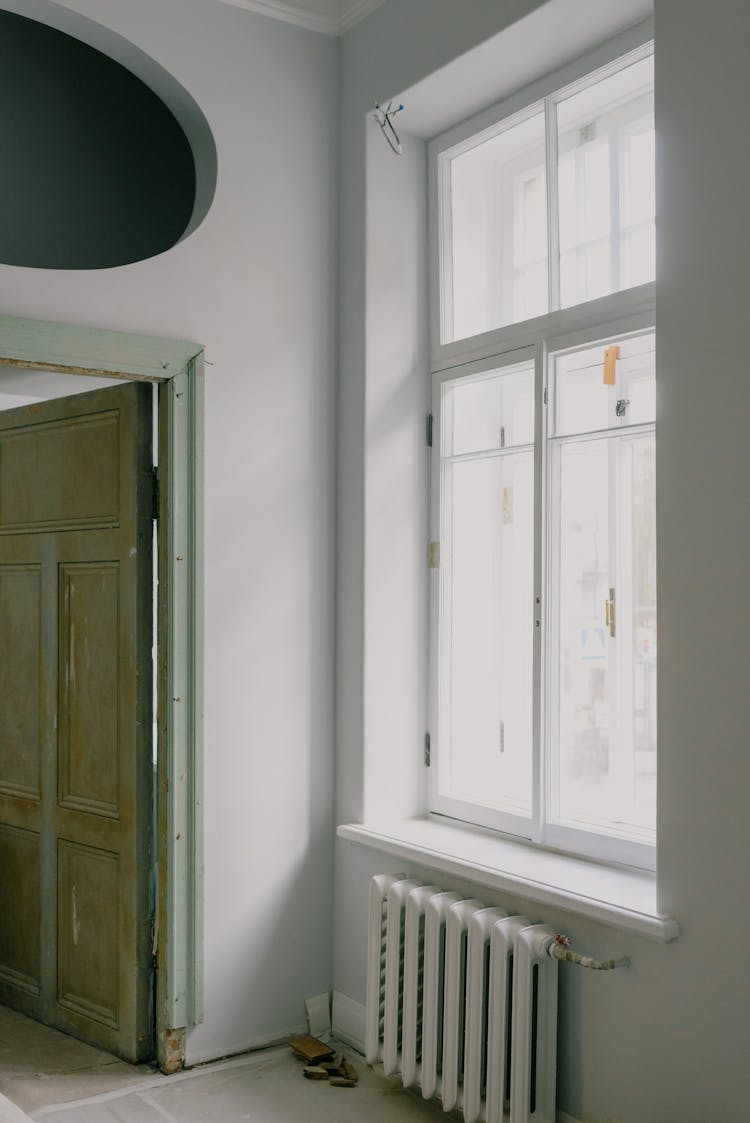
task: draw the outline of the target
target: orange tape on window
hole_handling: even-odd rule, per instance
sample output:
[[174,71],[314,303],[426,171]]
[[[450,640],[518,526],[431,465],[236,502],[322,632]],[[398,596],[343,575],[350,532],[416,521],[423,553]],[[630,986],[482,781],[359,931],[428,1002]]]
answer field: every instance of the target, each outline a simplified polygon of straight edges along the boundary
[[615,385],[616,363],[620,353],[620,345],[614,345],[605,349],[604,360],[604,375],[603,380],[605,385]]

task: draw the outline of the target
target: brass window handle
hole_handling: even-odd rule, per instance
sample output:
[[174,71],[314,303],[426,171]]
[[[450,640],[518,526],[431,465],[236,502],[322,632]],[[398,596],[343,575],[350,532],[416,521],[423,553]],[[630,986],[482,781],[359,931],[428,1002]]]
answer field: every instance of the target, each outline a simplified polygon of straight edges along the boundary
[[616,634],[616,601],[615,588],[611,587],[609,590],[609,597],[605,602],[605,623],[609,630],[610,637],[614,638]]

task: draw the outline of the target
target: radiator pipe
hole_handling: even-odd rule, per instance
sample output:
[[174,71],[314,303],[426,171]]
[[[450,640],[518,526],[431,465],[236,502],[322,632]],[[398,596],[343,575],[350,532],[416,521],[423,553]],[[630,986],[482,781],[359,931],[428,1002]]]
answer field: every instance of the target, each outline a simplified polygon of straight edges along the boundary
[[630,965],[630,959],[627,955],[615,959],[599,960],[581,954],[573,950],[570,939],[566,935],[558,934],[548,939],[546,951],[549,956],[558,960],[570,962],[582,967],[595,970],[611,970],[621,967],[626,967]]

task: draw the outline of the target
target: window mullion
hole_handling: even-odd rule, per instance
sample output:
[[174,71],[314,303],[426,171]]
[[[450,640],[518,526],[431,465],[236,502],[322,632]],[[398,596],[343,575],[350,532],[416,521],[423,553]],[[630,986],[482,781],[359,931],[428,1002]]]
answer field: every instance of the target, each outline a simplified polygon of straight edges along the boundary
[[559,224],[558,183],[558,147],[557,102],[548,97],[545,102],[546,191],[547,203],[548,282],[549,288],[549,311],[557,311],[560,307],[560,247]]
[[620,290],[621,276],[620,249],[620,132],[616,124],[608,131],[610,192],[610,236],[611,258],[611,292]]
[[545,403],[546,377],[546,346],[541,342],[536,346],[535,363],[535,432],[534,455],[534,594],[533,617],[534,636],[533,655],[534,660],[532,693],[533,703],[532,748],[532,830],[534,840],[541,842],[544,816],[545,760],[545,732],[546,724],[544,710],[545,620],[548,616],[545,602],[545,531],[546,455],[547,407]]
[[[621,801],[623,732],[620,726],[620,697],[621,599],[620,579],[622,575],[619,563],[618,551],[620,543],[619,525],[620,507],[619,483],[620,477],[619,463],[620,455],[619,438],[614,435],[607,439],[608,456],[608,576],[605,597],[610,597],[614,589],[615,635],[607,634],[607,670],[608,724],[607,739],[609,764],[607,785],[607,800],[610,806]],[[612,387],[609,392],[613,411],[617,389]],[[604,619],[604,605],[601,609]]]
[[439,279],[438,292],[440,329],[439,336],[441,344],[454,338],[453,259],[452,189],[451,168],[451,161],[445,156],[440,156],[437,162],[437,170],[439,185],[439,197],[442,201],[439,210],[440,229],[438,239],[438,273]]

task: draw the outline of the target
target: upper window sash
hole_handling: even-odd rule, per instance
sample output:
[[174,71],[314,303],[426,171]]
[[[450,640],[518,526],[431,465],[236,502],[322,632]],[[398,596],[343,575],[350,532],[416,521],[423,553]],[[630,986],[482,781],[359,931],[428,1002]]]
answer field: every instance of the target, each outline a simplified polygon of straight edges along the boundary
[[[429,145],[431,335],[432,369],[437,370],[504,350],[525,346],[536,338],[565,331],[567,321],[556,316],[560,308],[559,233],[557,198],[557,105],[653,53],[653,22],[649,20],[610,40],[603,46],[529,86],[522,91],[434,139]],[[528,319],[524,319],[444,343],[446,321],[452,322],[451,293],[446,283],[452,232],[450,207],[439,204],[450,176],[450,159],[471,152],[480,142],[505,133],[542,112],[545,124],[540,163],[546,170],[546,253],[549,257],[547,311]],[[624,289],[587,302],[586,320],[626,315],[631,307],[638,310],[653,301],[653,281],[632,289]],[[528,285],[534,287],[532,254],[523,264],[529,274]],[[537,205],[534,184],[529,189],[530,206]],[[582,305],[575,305],[564,312],[573,313]],[[513,173],[513,159],[509,161],[508,176]],[[529,170],[521,169],[522,176]]]

